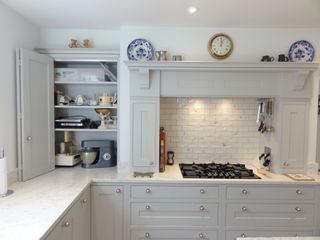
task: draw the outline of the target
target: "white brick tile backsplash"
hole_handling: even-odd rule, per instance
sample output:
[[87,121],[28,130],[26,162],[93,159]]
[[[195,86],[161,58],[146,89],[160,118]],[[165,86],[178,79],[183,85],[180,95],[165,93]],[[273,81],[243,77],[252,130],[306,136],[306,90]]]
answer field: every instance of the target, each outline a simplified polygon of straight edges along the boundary
[[167,134],[167,142],[168,150],[174,151],[176,161],[181,162],[188,162],[192,161],[197,162],[219,161],[236,163],[251,160],[258,155],[259,145],[259,135],[256,124],[257,100],[254,98],[161,98],[160,111],[160,124],[164,127]]

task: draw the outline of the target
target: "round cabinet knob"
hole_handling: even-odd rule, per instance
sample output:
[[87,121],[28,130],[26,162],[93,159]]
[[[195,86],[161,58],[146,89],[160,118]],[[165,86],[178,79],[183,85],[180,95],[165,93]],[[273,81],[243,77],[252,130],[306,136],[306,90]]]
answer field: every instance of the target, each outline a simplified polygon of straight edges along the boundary
[[247,237],[245,233],[242,233],[240,236],[240,237],[245,238]]
[[200,211],[204,211],[205,209],[205,207],[204,206],[200,206]]
[[205,237],[206,236],[202,233],[199,233],[199,237],[200,239],[204,239]]
[[285,167],[289,166],[288,162],[283,162],[282,166],[283,165]]
[[150,193],[151,191],[150,187],[149,189],[148,187],[145,191],[146,193]]
[[145,238],[150,238],[150,233],[146,232],[148,233],[145,233]]
[[297,207],[295,208],[296,212],[301,212],[303,210],[299,207]]
[[244,212],[248,211],[247,210],[247,209],[244,205],[242,208],[243,213]]
[[296,194],[301,195],[302,194],[302,190],[298,189],[297,191],[296,189]]
[[154,164],[154,162],[150,162],[150,166],[153,166]]
[[205,190],[204,189],[200,189],[200,193],[203,194],[205,193]]
[[31,136],[27,136],[26,140],[27,138],[27,141],[31,141],[32,139],[32,137]]
[[82,203],[86,204],[88,200],[87,199],[83,199],[82,202]]
[[70,226],[70,222],[66,221],[63,225],[65,227],[69,227]]
[[245,189],[243,189],[242,192],[242,194],[247,195],[248,193],[249,192]]
[[151,209],[150,205],[146,205],[146,210],[150,210]]
[[121,189],[117,188],[116,191],[116,193],[121,193]]

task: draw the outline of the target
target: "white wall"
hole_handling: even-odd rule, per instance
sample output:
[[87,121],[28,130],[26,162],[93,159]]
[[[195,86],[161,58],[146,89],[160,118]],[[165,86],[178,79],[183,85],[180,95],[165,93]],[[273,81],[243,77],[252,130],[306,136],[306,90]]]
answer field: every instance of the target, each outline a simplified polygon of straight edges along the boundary
[[1,76],[0,99],[0,107],[1,111],[0,118],[0,146],[4,146],[6,155],[8,159],[8,164],[9,180],[15,174],[17,166],[16,123],[16,103],[15,86],[16,88],[15,79],[15,49],[19,47],[32,49],[38,45],[39,37],[39,29],[23,18],[2,4],[0,2],[0,29],[1,33],[0,42],[0,58]]
[[230,28],[226,29],[216,28],[181,28],[159,27],[138,27],[124,26],[120,28],[120,32],[112,31],[110,36],[110,31],[96,30],[89,31],[83,30],[65,30],[61,29],[51,30],[45,29],[41,30],[41,38],[40,42],[42,47],[52,47],[57,42],[62,46],[66,46],[66,42],[73,36],[73,33],[79,37],[88,37],[100,47],[111,47],[117,38],[120,43],[121,64],[120,67],[120,129],[120,137],[121,141],[120,148],[120,168],[124,170],[129,169],[129,146],[130,142],[129,135],[129,124],[128,119],[130,119],[129,104],[129,73],[123,61],[127,60],[127,56],[126,52],[128,44],[135,38],[144,38],[150,40],[156,50],[167,50],[170,55],[177,54],[182,55],[185,60],[213,60],[208,53],[207,48],[208,39],[214,34],[218,32],[223,32],[228,34],[234,40],[234,52],[227,61],[259,61],[262,55],[268,54],[275,56],[281,53],[287,53],[290,46],[295,40],[305,39],[310,41],[316,49],[316,60],[319,60],[320,43],[320,29],[300,29],[291,28],[283,29],[271,28],[267,29],[241,28]]

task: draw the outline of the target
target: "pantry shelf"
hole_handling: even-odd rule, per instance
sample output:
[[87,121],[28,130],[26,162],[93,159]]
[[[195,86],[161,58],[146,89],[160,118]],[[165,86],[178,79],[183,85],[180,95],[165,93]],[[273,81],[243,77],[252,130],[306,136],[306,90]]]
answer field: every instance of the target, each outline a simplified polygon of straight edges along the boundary
[[99,109],[103,108],[110,109],[117,109],[118,107],[117,105],[107,106],[98,105],[94,106],[86,106],[70,105],[55,105],[55,108],[58,109]]
[[117,129],[95,129],[79,128],[56,128],[55,131],[58,132],[70,131],[71,132],[117,132]]

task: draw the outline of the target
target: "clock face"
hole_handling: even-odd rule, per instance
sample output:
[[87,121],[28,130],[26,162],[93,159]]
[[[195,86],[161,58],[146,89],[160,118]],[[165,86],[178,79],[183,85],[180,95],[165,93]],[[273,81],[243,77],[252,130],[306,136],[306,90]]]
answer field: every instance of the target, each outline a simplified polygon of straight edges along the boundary
[[224,34],[217,34],[214,36],[209,40],[208,47],[209,52],[211,55],[212,56],[217,59],[223,59],[229,56],[231,53],[233,49],[233,44],[231,38]]

